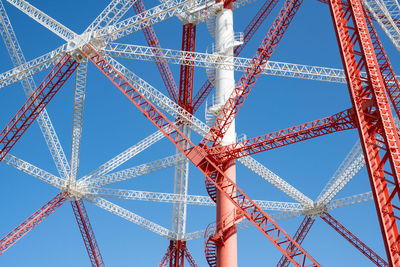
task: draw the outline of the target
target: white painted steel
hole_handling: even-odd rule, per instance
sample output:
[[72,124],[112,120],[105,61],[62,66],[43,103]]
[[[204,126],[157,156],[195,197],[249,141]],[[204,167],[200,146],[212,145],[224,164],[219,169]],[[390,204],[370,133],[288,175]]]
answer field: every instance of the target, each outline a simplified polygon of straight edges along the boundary
[[[41,131],[54,162],[61,177],[66,177],[69,173],[69,165],[59,140],[46,109],[44,109],[39,115],[36,120],[38,123]],[[26,63],[25,57],[23,53],[17,38],[2,2],[0,0],[0,33],[2,37],[11,59],[14,67],[19,68]],[[27,98],[28,98],[37,87],[33,78],[28,71],[27,75],[21,80],[21,84]]]
[[86,182],[85,187],[81,189],[85,191],[85,188],[96,188],[101,187],[115,183],[128,180],[134,178],[174,166],[180,162],[186,160],[178,155],[174,155],[168,157],[157,160],[147,163],[143,164],[120,171],[103,176],[95,177],[90,179]]
[[77,35],[71,30],[57,21],[35,7],[27,2],[23,0],[5,0],[17,8],[40,24],[54,33],[63,39],[67,42],[73,40]]

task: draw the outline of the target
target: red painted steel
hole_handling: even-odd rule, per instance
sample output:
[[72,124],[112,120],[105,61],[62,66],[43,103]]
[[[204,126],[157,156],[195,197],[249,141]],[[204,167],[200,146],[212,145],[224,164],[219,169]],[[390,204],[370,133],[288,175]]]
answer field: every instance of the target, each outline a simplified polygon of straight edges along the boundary
[[323,220],[348,241],[355,247],[363,254],[372,261],[375,265],[380,266],[386,267],[389,266],[387,262],[383,259],[376,253],[370,248],[360,240],[346,228],[335,219],[329,214],[325,213],[320,216],[322,220]]
[[302,0],[286,0],[284,5],[264,39],[246,69],[229,98],[220,112],[207,136],[203,138],[201,144],[205,145],[209,143],[213,146],[218,145],[229,128],[234,119],[261,73],[264,66],[272,55],[301,5]]
[[184,266],[185,252],[186,242],[184,241],[179,240],[173,241],[171,240],[170,242],[171,252],[169,256],[169,267],[182,267]]
[[[238,56],[265,20],[276,5],[279,0],[266,0],[257,13],[247,26],[243,32],[243,44],[239,46],[234,49],[234,56]],[[200,89],[197,93],[193,99],[193,108],[192,113],[194,114],[202,104],[212,90],[213,86],[211,82],[207,80]]]
[[[374,47],[369,34],[369,30],[364,15],[363,6],[360,0],[349,0],[349,8],[344,8],[341,0],[331,0],[329,4],[345,72],[351,99],[355,112],[358,129],[375,202],[389,264],[395,266],[400,266],[400,238],[397,223],[399,217],[395,214],[400,208],[396,203],[399,199],[400,149],[400,144],[396,127],[394,123],[385,89],[384,83],[374,51]],[[394,186],[393,192],[389,192],[387,182]]]
[[188,248],[187,247],[186,245],[185,248],[185,257],[186,259],[189,263],[190,267],[198,267],[198,266],[190,252]]
[[[194,67],[191,63],[191,59],[185,59],[180,67],[180,77],[179,96],[179,100],[178,104],[186,110],[192,112],[193,77],[194,71]],[[191,24],[183,25],[182,44],[182,51],[195,52],[196,27],[196,25]]]
[[74,60],[72,59],[70,55],[66,54],[58,62],[51,71],[18,111],[6,126],[0,134],[0,162],[7,154],[44,108],[68,79],[75,70],[79,64]]
[[[177,92],[178,90],[172,74],[168,64],[163,57],[156,54],[155,57],[155,61],[158,69],[162,77],[164,83],[166,87],[168,93],[171,99],[178,103],[178,99]],[[162,48],[161,47],[156,34],[151,24],[146,25],[148,26],[142,28],[144,34],[146,39],[149,46],[158,49]],[[133,8],[137,15],[146,11],[146,10],[142,0],[138,0],[133,2]]]
[[[229,178],[225,176],[223,171],[218,167],[218,163],[213,160],[201,146],[195,146],[187,137],[183,135],[179,128],[170,121],[152,104],[141,94],[114,68],[95,50],[89,44],[82,50],[86,55],[118,88],[155,126],[161,130],[170,141],[195,164],[204,175],[208,179],[222,192],[227,196],[242,214],[253,223],[271,242],[297,266],[320,266],[312,257],[287,234],[256,204],[234,183]],[[290,242],[295,243],[295,249],[288,253],[285,251]],[[216,180],[217,176],[223,177],[224,187]],[[183,149],[188,146],[190,149]]]
[[160,267],[166,267],[169,258],[171,253],[171,243],[168,247],[167,251],[164,255],[159,265],[157,266]]
[[191,267],[198,267],[194,259],[190,253],[186,245],[186,241],[178,240],[170,240],[170,243],[166,252],[159,265],[159,267],[165,267],[169,262],[169,267],[183,267],[184,265],[184,259],[186,258]]
[[269,150],[321,136],[328,134],[350,129],[355,129],[356,127],[354,120],[353,109],[348,109],[331,116],[292,127],[283,130],[277,131],[264,135],[249,139],[230,145],[215,147],[210,148],[209,153],[221,161],[225,161],[231,159],[235,159]]
[[90,223],[88,215],[85,208],[84,203],[81,199],[77,200],[71,201],[71,205],[77,222],[90,260],[93,267],[98,267],[105,266],[95,237],[94,232]]
[[[305,216],[299,227],[296,232],[293,238],[298,244],[302,244],[302,243],[307,235],[316,219],[315,217],[309,216]],[[289,261],[286,257],[282,256],[279,261],[277,265],[277,267],[282,267],[289,266],[290,262]]]
[[48,202],[32,215],[14,229],[2,239],[0,241],[0,255],[2,254],[13,245],[26,234],[51,214],[64,203],[69,197],[67,193],[62,192],[58,194]]
[[[400,119],[400,84],[394,72],[391,64],[385,52],[376,32],[371,20],[370,16],[366,16],[366,21],[369,31],[375,52],[379,66],[380,71],[384,81],[386,91],[391,101],[397,115]],[[365,6],[364,8],[364,14],[366,14]]]

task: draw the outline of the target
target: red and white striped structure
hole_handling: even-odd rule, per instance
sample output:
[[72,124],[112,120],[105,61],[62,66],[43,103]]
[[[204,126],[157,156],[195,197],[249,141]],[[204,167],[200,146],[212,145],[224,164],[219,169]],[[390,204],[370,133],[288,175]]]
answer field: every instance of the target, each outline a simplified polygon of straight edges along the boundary
[[[20,82],[28,98],[0,132],[0,161],[56,187],[59,193],[34,213],[0,240],[1,255],[69,199],[92,266],[106,266],[108,257],[101,254],[101,242],[97,242],[84,202],[89,202],[167,239],[165,256],[159,255],[159,266],[198,266],[189,249],[191,240],[204,236],[205,261],[211,266],[224,267],[238,267],[238,230],[251,224],[280,252],[282,258],[270,265],[321,266],[326,265],[313,256],[313,251],[303,248],[303,243],[318,217],[377,266],[400,266],[400,236],[398,223],[400,219],[400,146],[398,121],[400,114],[400,83],[375,29],[375,24],[379,25],[396,48],[400,50],[400,6],[397,0],[321,0],[330,11],[333,27],[329,29],[336,37],[343,70],[270,61],[294,20],[304,0],[258,0],[262,3],[242,34],[234,33],[235,11],[241,7],[252,4],[253,0],[162,0],[158,5],[148,8],[142,0],[112,0],[82,34],[76,33],[25,0],[0,0],[0,33],[15,68],[0,74],[0,88]],[[255,137],[242,140],[237,139],[235,120],[247,98],[262,74],[343,83],[347,85],[351,105],[333,115]],[[82,177],[78,176],[88,64],[92,64],[128,102],[156,128],[155,132]],[[360,141],[354,147],[315,201],[311,199],[250,156],[321,136],[357,128]],[[7,2],[64,40],[65,44],[46,54],[30,61],[26,60],[2,2]],[[329,210],[370,200],[374,202],[386,255],[379,255],[331,215]],[[70,161],[66,156],[45,108],[69,79],[75,79],[75,86]],[[58,172],[58,177],[8,153],[36,119],[39,125]],[[250,192],[237,184],[237,167],[239,163],[269,182],[296,202],[253,200]],[[173,193],[163,193],[122,189],[106,186],[164,169],[175,167]],[[161,226],[104,198],[114,198],[172,203],[171,229]],[[167,96],[117,61],[117,57],[154,61],[161,76]],[[164,137],[176,148],[174,155],[122,170],[114,170]],[[178,17],[181,31],[180,50],[163,49],[153,26],[171,17]],[[215,219],[204,231],[187,232],[188,208],[190,204],[216,206]],[[371,192],[338,199],[333,199],[365,165],[369,179]],[[251,59],[237,57],[267,18],[280,3],[280,8],[265,30],[266,34]],[[189,166],[197,168],[205,179],[205,188],[209,196],[188,195]],[[207,52],[196,52],[196,40],[201,23],[205,23],[215,42]],[[290,235],[278,221],[299,216],[305,216],[294,236]],[[148,46],[118,43],[118,39],[142,30]],[[215,87],[215,99],[205,109],[208,125],[197,118],[196,113]],[[205,67],[208,79],[199,89],[194,86],[195,67]],[[37,87],[33,75],[51,68]],[[179,84],[175,79],[169,64],[179,64]],[[242,71],[241,76],[235,82],[234,71]],[[200,140],[193,138],[192,133],[200,134]]]

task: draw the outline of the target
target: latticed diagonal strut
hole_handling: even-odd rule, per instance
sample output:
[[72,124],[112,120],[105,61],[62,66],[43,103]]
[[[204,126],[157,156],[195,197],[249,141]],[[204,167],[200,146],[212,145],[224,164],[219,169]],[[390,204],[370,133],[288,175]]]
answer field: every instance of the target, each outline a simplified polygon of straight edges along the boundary
[[341,224],[329,214],[325,213],[320,216],[322,220],[323,220],[348,241],[376,265],[379,266],[384,266],[382,267],[388,266],[388,263],[377,254],[360,240],[353,234]]
[[96,240],[94,234],[93,230],[90,223],[89,218],[84,205],[82,199],[78,200],[71,201],[71,205],[73,209],[75,217],[77,221],[83,240],[90,259],[91,263],[93,267],[98,267],[105,266]]
[[353,112],[351,108],[331,116],[310,122],[257,137],[246,140],[230,145],[214,147],[209,149],[209,153],[215,157],[224,161],[229,159],[233,159],[243,157],[257,153],[273,149],[313,138],[340,131],[356,128],[353,118]]
[[[389,264],[394,267],[400,265],[400,237],[397,223],[399,218],[394,212],[400,208],[396,203],[399,199],[400,153],[400,144],[396,126],[392,116],[388,99],[386,95],[384,83],[374,51],[367,24],[364,17],[363,6],[360,0],[350,0],[348,9],[344,8],[341,0],[330,0],[329,5],[343,63],[351,99],[355,112],[358,129],[375,202]],[[386,183],[391,183],[395,186],[391,194]],[[362,75],[364,70],[368,75]]]
[[2,239],[0,241],[0,255],[3,253],[14,244],[21,238],[31,230],[63,204],[69,197],[67,193],[60,193],[57,195],[43,206],[37,211],[18,226]]
[[43,109],[49,102],[79,65],[76,61],[72,59],[70,55],[66,54],[56,65],[39,86],[32,94],[25,103],[7,125],[0,134],[0,161],[1,161],[23,134],[36,118]]
[[[227,177],[203,148],[197,147],[179,131],[178,127],[171,122],[153,105],[141,94],[115,69],[94,49],[89,44],[82,50],[86,55],[120,90],[150,121],[160,130],[202,171],[206,178],[214,184],[243,214],[247,218],[293,263],[298,266],[321,266],[286,233],[257,205],[234,183]],[[223,188],[216,181],[216,176],[222,177],[226,184]],[[286,252],[286,247],[291,243],[295,244],[295,248],[289,253]],[[184,150],[188,145],[190,149]]]
[[[172,75],[171,71],[165,59],[156,55],[156,64],[162,77],[164,83],[166,87],[168,93],[171,99],[178,103],[177,87]],[[147,41],[148,45],[154,48],[161,48],[157,37],[153,28],[152,24],[148,23],[147,25],[142,27],[143,32]],[[144,14],[146,10],[142,0],[136,0],[133,4],[133,8],[137,15]]]

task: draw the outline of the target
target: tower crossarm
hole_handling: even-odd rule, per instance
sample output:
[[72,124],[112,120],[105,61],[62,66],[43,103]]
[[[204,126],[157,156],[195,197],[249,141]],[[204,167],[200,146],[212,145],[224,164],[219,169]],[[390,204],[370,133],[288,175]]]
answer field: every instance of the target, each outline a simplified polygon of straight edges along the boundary
[[[210,127],[181,107],[143,80],[134,74],[120,63],[110,57],[106,57],[110,64],[120,72],[136,87],[138,91],[160,108],[164,110],[172,116],[176,118],[177,117],[184,119],[187,124],[191,126],[191,128],[201,136],[205,136],[210,129]],[[284,180],[248,155],[247,157],[239,158],[238,161],[251,170],[295,200],[306,206],[312,205],[313,201]]]
[[320,216],[322,220],[326,222],[329,225],[337,232],[342,236],[348,241],[363,254],[376,265],[384,267],[389,266],[387,262],[376,253],[346,228],[328,213],[325,213]]
[[19,225],[8,234],[4,238],[0,240],[0,255],[2,254],[13,245],[26,234],[30,231],[51,214],[64,203],[68,200],[69,197],[67,193],[59,193],[37,211]]
[[352,109],[348,109],[331,116],[310,122],[257,137],[246,140],[230,145],[209,148],[208,152],[216,158],[222,161],[239,158],[284,146],[335,132],[356,128],[353,118]]
[[33,165],[29,163],[10,154],[8,154],[4,157],[3,162],[6,164],[19,170],[24,172],[49,184],[56,187],[56,188],[61,189],[64,183],[64,180]]
[[6,126],[0,134],[0,160],[2,160],[32,123],[43,109],[75,70],[79,64],[68,55],[66,54],[57,64],[49,74],[45,78],[39,86],[31,95],[28,99]]
[[146,163],[133,167],[113,173],[103,176],[96,177],[88,180],[85,184],[86,187],[101,187],[122,181],[125,181],[137,177],[168,168],[175,166],[179,162],[183,161],[185,159],[176,154],[172,156],[166,157],[161,159]]
[[[170,69],[165,59],[161,57],[156,53],[154,58],[158,69],[165,85],[170,98],[176,102],[178,101],[177,90],[178,92],[177,86],[174,79]],[[158,38],[153,27],[150,23],[148,26],[142,28],[144,34],[147,42],[149,46],[155,48],[157,52],[159,48],[161,48]],[[133,4],[133,8],[137,15],[144,14],[146,10],[142,0],[136,0]]]
[[104,175],[118,167],[130,159],[146,149],[164,137],[164,135],[160,130],[155,132],[119,154],[106,162],[79,180],[79,182],[83,185],[87,183],[92,179],[95,179]]
[[[67,177],[69,170],[69,165],[59,140],[46,109],[44,109],[39,115],[37,119],[40,129],[55,163],[60,176]],[[20,46],[17,38],[2,2],[0,2],[0,33],[2,37],[12,61],[14,67],[18,67],[26,63],[25,57]],[[25,79],[21,80],[21,84],[27,98],[28,98],[37,87],[32,76],[27,76]],[[56,56],[55,60],[57,60]]]
[[72,200],[71,205],[83,239],[87,252],[91,262],[92,266],[101,267],[105,267],[102,256],[93,231],[83,200],[79,199],[80,200]]
[[[286,251],[283,247],[289,242],[294,242],[291,237],[284,232],[277,224],[234,183],[230,180],[211,158],[209,158],[206,151],[201,146],[196,146],[170,121],[150,102],[124,77],[91,46],[87,45],[83,50],[85,54],[115,86],[155,125],[158,129],[162,131],[171,142],[194,163],[210,182],[232,202],[245,217],[251,221],[282,253],[287,255],[293,263],[304,266],[308,264],[312,266],[320,266],[302,247],[295,243],[294,254],[288,255]],[[216,176],[221,177],[226,184],[223,189],[220,183],[216,181]],[[170,128],[169,134],[164,127]],[[274,235],[269,234],[273,228]],[[185,151],[186,147],[191,147]]]
[[73,31],[68,28],[46,14],[30,4],[26,1],[22,0],[5,0],[33,19],[66,41],[70,41],[74,39],[76,35]]
[[278,15],[261,44],[258,48],[250,63],[234,88],[229,98],[225,103],[221,111],[215,120],[213,125],[210,131],[205,138],[201,141],[201,145],[205,145],[209,143],[214,146],[219,144],[233,121],[262,71],[264,65],[269,60],[290,24],[301,5],[302,0],[287,0]]
[[111,213],[131,222],[143,227],[148,230],[166,238],[171,239],[175,239],[175,233],[138,215],[119,206],[109,201],[99,197],[86,197],[87,200],[97,206]]
[[137,1],[135,0],[112,0],[107,6],[85,30],[84,33],[91,32],[98,30],[102,28],[107,27],[116,23],[122,18],[131,7],[133,2]]

